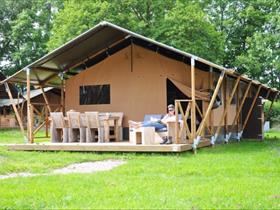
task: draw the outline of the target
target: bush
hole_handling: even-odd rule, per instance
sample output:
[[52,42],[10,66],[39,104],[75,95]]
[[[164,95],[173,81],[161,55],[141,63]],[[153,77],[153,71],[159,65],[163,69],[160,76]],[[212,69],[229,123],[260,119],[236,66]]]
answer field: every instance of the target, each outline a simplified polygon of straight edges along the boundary
[[[271,126],[275,126],[280,125],[280,102],[276,102],[276,100],[273,104],[272,108],[269,114],[269,115],[266,120],[267,120],[271,122]],[[269,110],[271,103],[272,102],[268,101],[265,104],[264,108],[265,116],[266,114]]]

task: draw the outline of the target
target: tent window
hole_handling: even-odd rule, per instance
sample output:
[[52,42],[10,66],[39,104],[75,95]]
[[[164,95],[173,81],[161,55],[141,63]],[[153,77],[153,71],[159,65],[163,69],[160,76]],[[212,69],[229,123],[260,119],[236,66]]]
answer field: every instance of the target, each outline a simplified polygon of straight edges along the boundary
[[110,104],[110,85],[108,84],[104,84],[106,85],[96,85],[84,86],[80,86],[80,105],[102,104]]
[[[175,100],[180,99],[188,99],[188,97],[178,88],[173,84],[171,80],[167,79],[166,81],[166,85],[167,101],[167,105],[171,104],[175,105]],[[186,108],[188,104],[187,103],[183,103],[181,104],[184,111],[185,109],[186,111]]]

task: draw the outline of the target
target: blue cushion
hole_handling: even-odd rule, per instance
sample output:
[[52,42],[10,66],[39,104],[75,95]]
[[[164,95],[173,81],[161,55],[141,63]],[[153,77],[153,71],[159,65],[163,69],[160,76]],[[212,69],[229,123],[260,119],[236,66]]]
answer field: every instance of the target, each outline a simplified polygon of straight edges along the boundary
[[144,122],[148,122],[151,121],[152,117],[154,119],[161,120],[163,116],[160,114],[148,114],[150,115],[145,115],[144,118]]

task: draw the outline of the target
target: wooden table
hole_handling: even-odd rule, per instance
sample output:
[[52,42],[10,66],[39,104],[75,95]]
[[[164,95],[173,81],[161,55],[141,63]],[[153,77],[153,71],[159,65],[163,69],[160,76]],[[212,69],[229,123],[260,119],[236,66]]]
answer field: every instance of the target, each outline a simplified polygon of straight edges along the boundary
[[117,116],[112,116],[108,115],[110,116],[100,116],[100,120],[103,122],[104,126],[104,141],[106,142],[110,142],[110,122],[113,122],[114,132],[114,137],[116,142],[118,142],[120,141],[119,136],[119,124],[118,126],[119,117]]
[[154,144],[155,136],[155,128],[153,127],[142,127],[138,128],[134,128],[131,130],[130,131],[130,135],[129,139],[131,143],[137,145],[137,144],[148,145]]

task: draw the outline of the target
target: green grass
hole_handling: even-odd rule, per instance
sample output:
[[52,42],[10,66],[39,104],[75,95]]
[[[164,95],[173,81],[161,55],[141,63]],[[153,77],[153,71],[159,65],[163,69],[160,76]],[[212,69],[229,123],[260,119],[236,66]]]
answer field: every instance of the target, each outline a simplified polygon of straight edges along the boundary
[[[24,138],[21,132],[17,129],[0,129],[0,144],[19,144],[24,143]],[[36,139],[36,142],[43,142],[50,141],[48,140],[50,139],[45,137],[45,132],[42,130],[35,135]]]
[[160,154],[84,153],[52,152],[17,152],[7,151],[4,147],[0,147],[0,175],[12,172],[28,172],[44,173],[71,163],[98,160],[111,158],[127,160],[127,164],[121,166],[111,171],[86,174],[53,175],[0,180],[0,207],[5,209],[14,208],[22,209],[39,208],[66,208],[70,209],[89,208],[109,208],[113,209],[120,208],[144,208],[149,209],[153,208],[206,209],[266,209],[271,208],[280,209],[280,132],[272,131],[266,134],[266,141],[260,142],[249,142],[233,143],[226,145],[218,145],[213,148],[204,148],[199,150],[197,156],[189,152],[178,154]]

